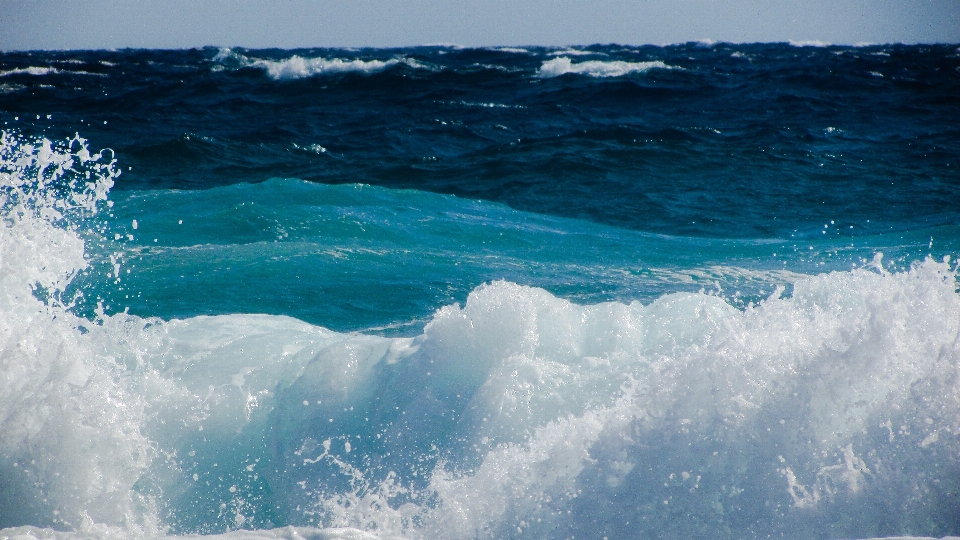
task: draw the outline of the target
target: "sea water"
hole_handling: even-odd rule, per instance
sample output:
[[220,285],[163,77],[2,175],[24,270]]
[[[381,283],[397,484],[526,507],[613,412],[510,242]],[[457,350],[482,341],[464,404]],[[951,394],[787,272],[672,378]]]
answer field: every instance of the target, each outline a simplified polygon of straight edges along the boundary
[[960,50],[955,45],[825,46],[693,43],[663,47],[459,48],[10,52],[0,59],[0,537],[75,539],[215,535],[225,538],[851,538],[960,535],[960,171]]

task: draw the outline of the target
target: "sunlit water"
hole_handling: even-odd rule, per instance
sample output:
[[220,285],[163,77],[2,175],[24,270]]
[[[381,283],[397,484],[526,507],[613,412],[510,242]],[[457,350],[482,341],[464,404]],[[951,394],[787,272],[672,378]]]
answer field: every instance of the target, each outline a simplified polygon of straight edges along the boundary
[[686,45],[672,47],[501,50],[455,49],[254,51],[230,49],[0,54],[0,504],[0,538],[131,538],[215,534],[230,538],[851,538],[960,535],[960,301],[955,260],[960,251],[960,54],[955,46],[797,47],[786,45]]

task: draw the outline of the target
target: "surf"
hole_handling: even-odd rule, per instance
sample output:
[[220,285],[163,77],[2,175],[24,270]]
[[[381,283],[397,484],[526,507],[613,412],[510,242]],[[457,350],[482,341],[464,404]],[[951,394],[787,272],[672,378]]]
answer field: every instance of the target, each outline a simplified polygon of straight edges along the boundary
[[957,491],[960,424],[960,299],[955,262],[929,258],[892,270],[880,255],[857,269],[799,276],[756,303],[739,307],[711,292],[673,292],[650,301],[575,303],[540,288],[499,280],[476,285],[463,302],[440,307],[414,336],[392,337],[335,331],[282,315],[246,313],[166,319],[134,315],[102,305],[86,317],[73,313],[81,298],[69,285],[86,272],[98,271],[114,287],[124,282],[127,268],[121,256],[97,271],[90,256],[114,237],[111,189],[121,170],[110,151],[93,152],[81,137],[58,142],[3,133],[0,233],[0,373],[0,526],[5,536],[76,538],[154,537],[197,533],[239,537],[490,538],[567,535],[757,535],[867,537],[914,529],[936,534],[956,526],[955,516],[930,503]]

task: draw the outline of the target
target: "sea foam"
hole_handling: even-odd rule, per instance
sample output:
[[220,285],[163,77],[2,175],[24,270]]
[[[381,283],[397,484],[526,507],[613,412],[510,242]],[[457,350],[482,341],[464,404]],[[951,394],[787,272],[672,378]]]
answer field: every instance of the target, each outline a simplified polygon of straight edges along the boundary
[[305,78],[317,75],[326,75],[352,72],[369,74],[379,72],[394,66],[403,64],[412,68],[425,69],[428,67],[413,59],[407,58],[393,58],[385,60],[374,59],[370,60],[355,59],[347,60],[336,58],[307,58],[297,55],[281,60],[274,60],[251,58],[229,49],[221,49],[214,60],[225,63],[237,63],[246,66],[264,69],[271,78],[277,80]]
[[61,73],[61,71],[55,68],[49,67],[43,67],[32,66],[24,68],[20,68],[4,71],[0,71],[0,77],[3,77],[13,75],[24,74],[37,76],[41,76],[51,74]]
[[106,74],[95,73],[79,70],[61,70],[51,67],[43,67],[32,66],[24,68],[17,68],[5,71],[0,71],[0,77],[5,77],[15,75],[24,75],[41,76],[57,74],[82,75],[104,77]]
[[86,265],[85,242],[107,233],[95,224],[117,171],[110,152],[91,153],[79,137],[63,144],[2,134],[2,223],[0,227],[0,524],[3,537],[62,538],[156,537],[169,534],[226,533],[223,538],[480,538],[576,536],[863,537],[910,530],[941,532],[956,520],[934,503],[958,491],[960,442],[960,304],[955,266],[928,259],[899,272],[885,271],[881,255],[862,269],[795,278],[790,297],[780,289],[757,306],[736,309],[720,297],[701,293],[670,293],[651,303],[577,305],[537,288],[501,281],[479,285],[462,304],[440,308],[418,337],[393,339],[332,331],[287,317],[243,314],[164,321],[99,310],[93,321],[72,315],[66,286]]
[[86,267],[83,242],[71,224],[96,214],[117,174],[111,152],[91,153],[79,137],[58,145],[44,139],[31,141],[3,131],[0,152],[0,284],[0,441],[0,525],[23,524],[79,528],[99,521],[121,525],[136,531],[144,525],[131,516],[146,516],[131,488],[150,463],[151,443],[140,434],[142,401],[116,379],[123,371],[111,354],[112,340],[101,327],[73,316],[67,311],[73,300],[63,295],[72,278]]
[[302,78],[317,75],[351,72],[370,73],[375,73],[399,64],[404,64],[414,68],[423,68],[421,64],[412,59],[366,60],[357,59],[351,60],[315,58],[306,58],[295,56],[288,59],[280,61],[258,60],[252,65],[264,68],[273,79],[289,79]]
[[595,77],[618,77],[632,73],[641,73],[653,69],[675,69],[661,61],[636,62],[618,61],[588,61],[575,63],[569,58],[564,56],[545,61],[537,72],[537,76],[544,78],[556,77],[568,73],[584,75]]

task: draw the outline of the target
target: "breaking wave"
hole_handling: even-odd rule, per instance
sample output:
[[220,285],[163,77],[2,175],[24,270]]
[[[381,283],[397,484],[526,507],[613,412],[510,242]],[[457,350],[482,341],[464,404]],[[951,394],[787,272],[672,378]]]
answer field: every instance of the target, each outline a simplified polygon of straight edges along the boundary
[[[960,491],[960,301],[955,264],[928,259],[896,273],[885,269],[880,255],[862,269],[796,277],[789,297],[780,288],[762,303],[738,310],[719,297],[701,293],[670,293],[651,303],[576,305],[540,289],[500,281],[479,285],[462,305],[440,308],[417,337],[396,339],[332,331],[287,317],[249,314],[167,320],[98,311],[93,319],[73,315],[67,285],[86,267],[88,243],[109,234],[96,218],[110,211],[109,190],[119,172],[111,152],[91,152],[80,137],[59,143],[3,133],[0,154],[0,523],[4,537],[61,538],[153,537],[164,534],[223,533],[225,538],[486,538],[574,536],[863,537],[908,530],[932,533],[957,529],[957,516],[937,503]],[[122,265],[116,261],[107,279],[120,280]]]
[[573,63],[570,58],[564,56],[543,62],[537,73],[538,77],[547,78],[555,77],[566,74],[572,74],[587,75],[593,77],[618,77],[633,73],[642,73],[654,69],[676,69],[660,61],[637,62],[619,61],[588,61]]
[[374,59],[370,60],[355,59],[347,60],[336,58],[307,58],[297,55],[281,60],[274,60],[250,58],[229,49],[221,49],[214,60],[223,63],[238,63],[244,66],[264,69],[270,77],[276,80],[297,79],[320,75],[326,75],[352,72],[370,74],[382,71],[391,67],[402,64],[417,69],[427,69],[426,65],[409,58],[393,58],[385,60]]

